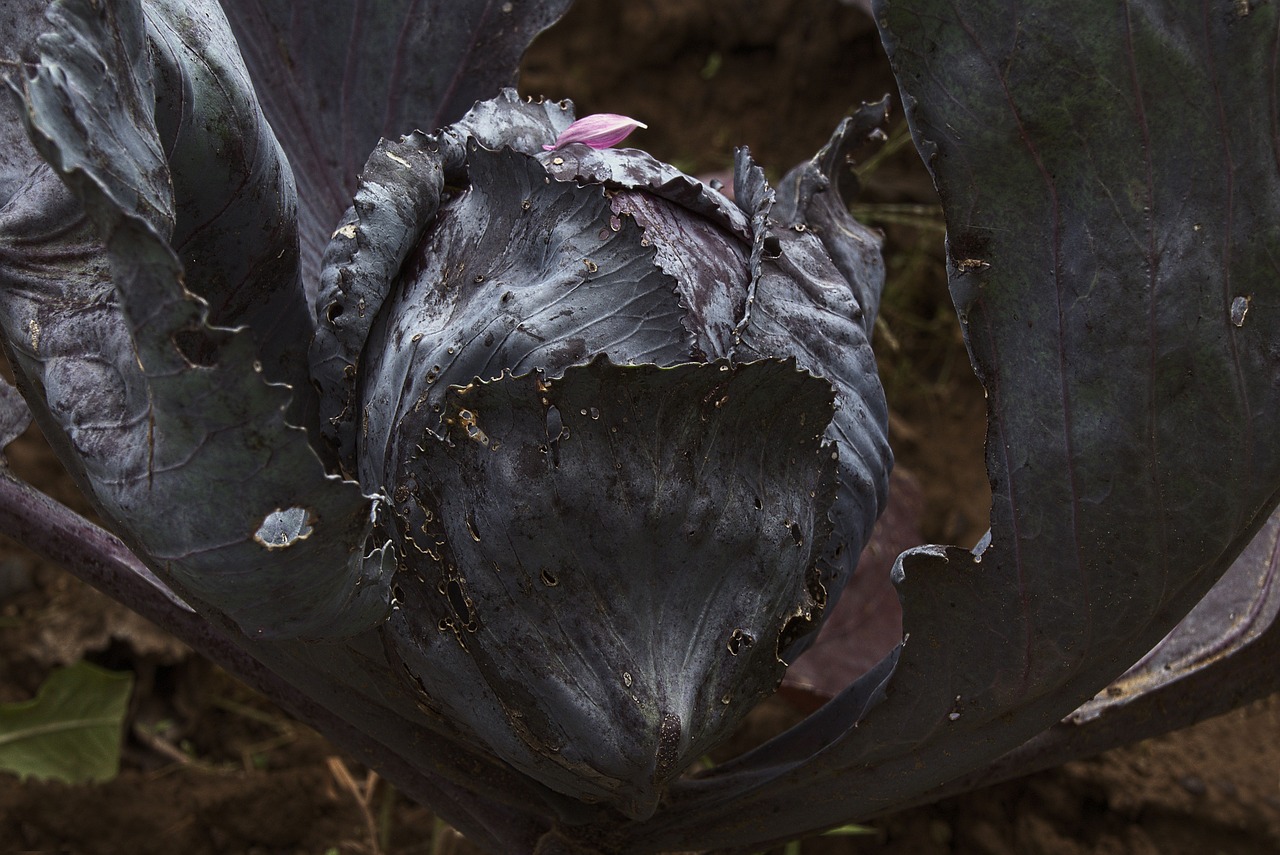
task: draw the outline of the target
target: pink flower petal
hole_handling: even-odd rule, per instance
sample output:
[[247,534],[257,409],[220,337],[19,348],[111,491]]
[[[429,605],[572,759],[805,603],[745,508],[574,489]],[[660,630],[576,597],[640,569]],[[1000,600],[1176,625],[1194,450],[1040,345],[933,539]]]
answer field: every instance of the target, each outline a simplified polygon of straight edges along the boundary
[[648,128],[645,124],[629,117],[608,113],[602,113],[584,117],[572,123],[558,136],[554,144],[542,146],[544,150],[551,151],[572,143],[583,143],[595,149],[607,148],[616,144],[626,138],[635,128]]

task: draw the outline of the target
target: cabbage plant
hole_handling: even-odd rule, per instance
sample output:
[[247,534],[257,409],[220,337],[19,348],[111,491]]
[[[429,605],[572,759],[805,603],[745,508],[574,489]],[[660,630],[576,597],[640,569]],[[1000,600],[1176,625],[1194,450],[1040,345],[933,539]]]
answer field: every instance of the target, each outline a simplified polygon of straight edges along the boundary
[[[0,172],[0,327],[22,398],[114,537],[6,476],[0,503],[5,529],[177,634],[285,706],[494,852],[624,852],[757,847],[915,802],[1227,708],[1274,688],[1272,627],[1279,449],[1273,441],[1280,381],[1277,303],[1276,8],[1244,0],[1170,4],[893,0],[875,7],[914,137],[944,201],[951,294],[989,402],[988,467],[995,493],[990,533],[975,550],[925,545],[902,554],[893,571],[905,612],[902,644],[802,724],[727,764],[690,771],[780,680],[842,594],[886,496],[888,415],[869,344],[884,273],[877,235],[849,217],[851,152],[882,135],[888,100],[854,111],[822,150],[772,186],[746,149],[737,152],[733,199],[640,151],[613,147],[636,122],[615,115],[576,118],[570,103],[522,97],[508,86],[527,42],[564,12],[568,0],[305,4],[288,0],[8,0],[2,27],[9,86]],[[23,422],[16,397],[5,395],[6,440]]]

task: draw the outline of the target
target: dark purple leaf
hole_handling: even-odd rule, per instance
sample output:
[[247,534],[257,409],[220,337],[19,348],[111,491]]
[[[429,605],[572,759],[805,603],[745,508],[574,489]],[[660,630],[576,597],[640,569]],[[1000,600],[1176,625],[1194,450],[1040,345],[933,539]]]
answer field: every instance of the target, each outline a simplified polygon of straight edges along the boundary
[[27,404],[17,389],[16,389],[0,376],[0,454],[16,438],[25,431],[31,421],[31,414]]
[[522,54],[535,35],[560,18],[571,0],[346,0],[334,4],[302,0],[226,0],[225,7],[267,115],[292,165],[300,196],[299,222],[304,276],[309,288],[317,281],[322,253],[357,187],[357,174],[381,137],[395,139],[414,130],[432,131],[458,120],[479,100],[495,96],[502,87],[513,85]]
[[921,794],[909,803],[923,803],[1016,777],[1190,725],[1280,691],[1280,608],[1280,511],[1273,516],[1208,594],[1164,640],[1136,665],[1061,722],[982,769]]
[[750,224],[739,207],[707,185],[639,150],[598,150],[576,145],[538,156],[540,161],[557,180],[598,182],[611,189],[613,213],[634,218],[656,250],[656,264],[675,279],[684,310],[684,326],[694,335],[697,359],[723,358],[733,350],[733,325],[742,315],[748,288],[747,254],[750,246]]
[[384,313],[371,332],[363,366],[360,453],[362,483],[385,485],[427,431],[442,434],[440,415],[447,388],[497,378],[507,371],[521,375],[537,369],[553,377],[606,351],[616,362],[670,365],[690,360],[691,342],[685,332],[675,282],[653,263],[654,249],[643,247],[641,231],[629,218],[612,230],[610,202],[601,188],[551,180],[537,159],[516,151],[491,152],[472,143],[467,162],[471,189],[444,207],[404,265],[395,310]]
[[[243,80],[215,4],[177,4],[124,2],[105,5],[69,0],[51,6],[49,32],[39,40],[40,65],[23,86],[31,140],[54,169],[38,168],[3,214],[5,287],[0,312],[10,349],[44,426],[100,509],[118,531],[185,600],[217,608],[250,636],[340,635],[370,626],[386,612],[388,592],[378,579],[385,569],[379,543],[366,544],[372,505],[355,484],[326,477],[302,432],[284,422],[289,389],[265,381],[252,335],[208,326],[206,305],[183,285],[204,278],[198,251],[188,272],[167,240],[182,231],[188,205],[215,204],[217,194],[174,202],[164,140],[156,125],[157,84],[183,87],[199,102],[252,104],[235,83]],[[175,55],[148,48],[147,38],[205,40],[220,56],[186,72],[168,63]],[[225,172],[215,147],[191,140],[171,148],[184,157],[209,157],[208,172]],[[274,252],[270,235],[253,232],[239,243],[249,253]],[[222,62],[225,77],[201,76]],[[255,216],[252,203],[239,216]],[[182,103],[171,94],[161,103]]]
[[852,577],[835,608],[829,612],[813,645],[788,667],[781,690],[792,703],[806,710],[815,709],[838,694],[881,661],[902,642],[902,612],[897,591],[891,581],[891,573],[897,557],[903,551],[921,543],[920,519],[923,508],[923,494],[917,479],[899,467],[890,478],[887,506],[877,521]]
[[319,322],[310,349],[312,379],[319,392],[319,434],[335,468],[354,480],[357,476],[356,451],[357,434],[363,425],[357,393],[359,370],[371,327],[399,277],[400,268],[438,208],[444,179],[442,155],[437,140],[415,132],[396,142],[380,141],[362,172],[354,204],[336,230],[324,256],[319,296]]
[[[0,206],[6,205],[26,182],[30,173],[43,161],[28,143],[21,102],[9,92],[1,92],[0,97]],[[7,79],[31,60],[35,37],[46,29],[44,14],[49,0],[12,0],[5,4],[4,14],[0,16],[0,56],[4,69],[2,76]]]
[[[848,168],[843,155],[875,133],[888,105],[883,103],[863,107],[856,116],[841,123],[826,146],[809,161],[794,168],[774,190],[744,148],[738,152],[734,183],[737,202],[751,215],[753,242],[749,259],[750,281],[745,308],[733,331],[737,359],[792,354],[801,366],[827,378],[836,389],[838,408],[825,436],[839,450],[839,492],[831,514],[835,529],[823,557],[823,582],[834,606],[853,572],[857,559],[885,502],[892,459],[887,436],[888,412],[869,338],[884,277],[879,236],[850,216],[839,190],[841,172]],[[813,639],[808,635],[786,654],[788,659],[798,656]]]
[[[115,537],[24,483],[0,471],[0,530],[152,621],[281,706],[295,717],[318,730],[343,750],[374,767],[403,794],[425,803],[474,841],[495,851],[511,851],[539,835],[546,823],[508,803],[490,798],[472,777],[460,781],[438,771],[464,769],[481,776],[505,800],[523,797],[526,803],[537,801],[537,796],[522,792],[523,781],[480,758],[460,751],[455,744],[397,716],[388,717],[380,707],[343,689],[325,670],[336,665],[331,655],[317,659],[310,645],[253,641],[230,629],[219,628],[178,599]],[[370,721],[380,725],[380,741],[368,735]]]
[[[394,582],[396,602],[384,636],[413,677],[422,701],[451,720],[467,725],[512,764],[559,790],[642,817],[653,813],[665,783],[705,752],[780,681],[784,667],[778,656],[796,632],[806,632],[824,603],[814,564],[831,527],[825,512],[833,499],[835,465],[821,432],[831,418],[832,388],[787,362],[619,366],[602,358],[553,378],[534,373],[451,389],[444,402],[444,441],[424,438],[415,449],[402,441],[404,464],[388,476],[408,560]],[[401,430],[422,437],[416,420],[405,418]]]
[[183,0],[148,0],[143,6],[154,76],[154,120],[171,182],[174,228],[168,240],[183,266],[184,286],[208,303],[208,324],[223,327],[249,326],[257,345],[259,362],[268,380],[290,383],[295,392],[293,416],[297,422],[309,391],[306,347],[316,321],[299,278],[296,192],[290,167],[258,104],[254,88],[224,17],[215,3],[188,3]]
[[994,759],[1065,716],[1154,646],[1202,597],[1269,516],[1280,480],[1277,397],[1280,393],[1280,275],[1280,143],[1275,132],[1277,7],[1232,2],[1095,4],[1065,2],[958,4],[945,0],[897,0],[877,8],[918,146],[933,172],[947,212],[951,287],[973,359],[989,393],[988,466],[994,485],[991,544],[979,553],[933,546],[908,552],[898,562],[907,639],[884,701],[859,718],[869,691],[865,678],[790,733],[700,779],[674,787],[669,813],[624,833],[649,847],[756,846],[883,810]]

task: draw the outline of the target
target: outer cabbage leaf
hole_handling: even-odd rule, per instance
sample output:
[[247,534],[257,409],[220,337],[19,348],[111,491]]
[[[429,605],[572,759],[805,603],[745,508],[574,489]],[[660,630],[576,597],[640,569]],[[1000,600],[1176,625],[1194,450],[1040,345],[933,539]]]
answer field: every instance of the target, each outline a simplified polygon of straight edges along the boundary
[[[461,746],[455,727],[426,718],[409,697],[386,688],[396,683],[376,635],[365,631],[386,612],[386,588],[362,572],[370,504],[355,485],[325,476],[302,433],[283,419],[290,390],[263,382],[247,331],[216,330],[204,322],[205,305],[182,288],[190,278],[164,240],[175,219],[160,142],[145,95],[151,88],[142,10],[135,4],[70,3],[56,7],[49,69],[26,86],[29,105],[44,96],[59,105],[51,112],[29,107],[33,134],[54,162],[68,170],[62,178],[46,165],[37,169],[2,215],[5,339],[43,428],[118,533],[221,632],[185,610],[174,617],[165,589],[147,585],[140,567],[95,568],[98,585],[167,618],[181,635],[226,656],[229,642],[250,651],[256,662],[233,652],[230,667],[271,691],[298,714],[374,758],[393,744],[410,787],[479,839],[506,842],[529,835],[536,821],[516,805],[570,817],[575,807],[484,754]],[[344,636],[336,642],[288,640],[287,636]],[[272,539],[293,534],[300,536],[284,549]],[[383,570],[375,550],[370,571]]]
[[1280,447],[1276,443],[1280,365],[1276,258],[1280,258],[1280,141],[1276,137],[1278,12],[1271,4],[1132,2],[1105,8],[1066,2],[957,4],[943,0],[881,2],[878,15],[918,145],[933,172],[947,212],[950,284],[974,362],[989,394],[988,466],[994,487],[991,542],[980,552],[930,546],[902,555],[897,569],[907,637],[885,702],[861,714],[881,674],[870,674],[799,727],[757,751],[672,790],[670,812],[626,830],[578,829],[572,835],[646,852],[677,846],[755,846],[885,810],[994,759],[1065,716],[1155,645],[1203,596],[1268,517],[1280,486]]
[[871,669],[898,645],[902,636],[902,609],[891,576],[897,556],[904,550],[921,544],[920,523],[924,504],[923,493],[918,480],[899,466],[892,474],[888,494],[888,503],[875,525],[870,540],[860,556],[856,571],[835,608],[825,617],[822,628],[812,646],[787,669],[783,685],[786,696],[793,704],[810,711],[834,697]]
[[[344,634],[370,625],[386,611],[379,545],[365,546],[372,505],[356,486],[325,476],[302,431],[284,423],[289,389],[267,384],[252,333],[208,326],[208,305],[184,286],[206,288],[215,301],[296,287],[296,277],[272,284],[277,256],[293,245],[288,220],[277,209],[291,197],[284,164],[271,162],[272,150],[216,4],[95,4],[73,0],[49,7],[50,32],[38,41],[39,66],[22,85],[31,140],[53,168],[37,168],[3,211],[5,248],[3,322],[12,356],[44,426],[105,515],[138,553],[185,598],[225,613],[249,634]],[[244,180],[266,179],[268,186],[222,201],[216,190],[193,193],[175,203],[168,154],[185,170],[223,177],[250,169]],[[256,146],[209,145],[182,118],[189,102],[226,110],[229,134]],[[246,219],[261,229],[236,243],[244,258],[222,265],[229,232]],[[247,313],[227,309],[223,315],[253,323],[254,298]],[[187,235],[181,257],[170,247],[175,235]],[[207,511],[211,495],[225,497],[214,514]],[[217,55],[197,62],[198,47]]]
[[4,379],[0,377],[0,454],[15,439],[24,432],[31,422],[30,409],[19,392]]
[[1280,690],[1280,671],[1274,667],[1280,656],[1280,515],[1277,511],[1209,593],[1164,640],[1124,674],[1058,724],[979,771],[955,780],[918,798],[921,803],[1046,768],[1132,742],[1135,736],[1148,737],[1183,727],[1235,709]]
[[380,771],[402,794],[426,804],[477,843],[495,851],[509,851],[521,841],[535,839],[546,824],[538,814],[572,815],[574,805],[556,804],[530,780],[498,762],[462,747],[459,742],[425,726],[411,701],[396,708],[396,697],[380,690],[395,681],[372,633],[335,643],[249,639],[231,628],[218,626],[193,611],[158,580],[119,539],[0,470],[0,528],[177,637],[333,740],[336,745]]
[[[29,174],[42,161],[27,141],[26,130],[22,121],[20,105],[17,100],[6,96],[0,96],[0,207],[8,203],[14,194],[26,181]],[[49,0],[13,0],[6,4],[5,14],[0,17],[0,52],[5,60],[17,67],[31,56],[18,52],[33,45],[35,37],[45,29],[43,14]]]
[[424,0],[358,0],[318,3],[301,0],[226,0],[224,5],[258,89],[267,116],[280,139],[297,176],[301,200],[299,215],[304,280],[314,288],[325,246],[356,191],[358,172],[381,137],[394,139],[415,129],[432,130],[458,120],[476,101],[494,96],[502,87],[514,84],[520,59],[531,39],[565,13],[572,0],[455,0],[447,3]]
[[305,352],[316,321],[299,279],[296,191],[290,166],[265,119],[225,19],[214,3],[191,4],[181,0],[148,0],[143,4],[155,80],[155,124],[169,170],[174,211],[174,229],[168,240],[183,266],[184,286],[208,303],[207,322],[215,327],[249,326],[258,349],[258,361],[267,380],[289,383],[295,393],[290,417],[299,422],[310,392]]

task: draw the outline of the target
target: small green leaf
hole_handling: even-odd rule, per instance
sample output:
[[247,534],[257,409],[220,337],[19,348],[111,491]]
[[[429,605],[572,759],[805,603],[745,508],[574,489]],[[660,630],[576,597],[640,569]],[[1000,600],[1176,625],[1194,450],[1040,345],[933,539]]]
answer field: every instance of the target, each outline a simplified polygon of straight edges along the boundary
[[822,833],[822,836],[858,836],[873,835],[877,833],[875,828],[868,826],[856,824],[847,824],[829,830]]
[[53,672],[46,680],[33,700],[0,706],[0,769],[15,773],[22,779],[31,776],[70,782],[111,780],[118,772],[123,722],[133,682],[131,674],[111,672],[83,662]]

